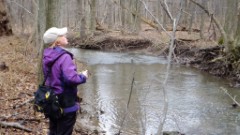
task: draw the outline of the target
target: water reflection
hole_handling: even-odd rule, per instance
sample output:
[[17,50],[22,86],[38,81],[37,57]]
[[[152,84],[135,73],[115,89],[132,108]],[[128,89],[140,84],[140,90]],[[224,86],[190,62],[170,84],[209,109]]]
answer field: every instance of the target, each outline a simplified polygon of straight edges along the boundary
[[[160,57],[142,56],[143,55],[136,56],[132,54],[111,53],[79,50],[75,49],[71,49],[78,59],[82,61],[88,62],[89,67],[91,68],[92,76],[84,87],[84,91],[90,91],[90,94],[85,95],[87,102],[93,102],[96,107],[104,112],[99,119],[100,121],[99,126],[108,133],[105,134],[111,135],[121,130],[124,135],[143,134],[155,134],[162,115],[163,104],[162,83],[164,81],[166,72],[166,60]],[[166,89],[168,91],[169,107],[166,123],[164,126],[164,130],[169,131],[179,131],[186,134],[229,134],[234,135],[240,134],[239,121],[240,117],[238,113],[239,109],[232,109],[231,106],[232,101],[218,88],[223,87],[227,88],[232,95],[239,95],[240,93],[239,89],[229,88],[225,80],[210,76],[200,71],[182,66],[173,65],[171,69],[169,78]],[[130,92],[132,78],[135,71],[135,82],[130,104],[129,109],[126,108]],[[135,64],[130,64],[132,59]]]

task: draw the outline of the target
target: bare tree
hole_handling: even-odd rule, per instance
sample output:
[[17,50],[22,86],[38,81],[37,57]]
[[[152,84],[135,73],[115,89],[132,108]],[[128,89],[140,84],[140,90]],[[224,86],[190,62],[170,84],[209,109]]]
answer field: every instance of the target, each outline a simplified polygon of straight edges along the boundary
[[49,0],[48,2],[47,0],[46,20],[46,28],[54,27],[58,27],[59,25],[59,20],[60,16],[59,11],[59,0]]
[[91,0],[90,7],[90,33],[94,33],[94,32],[96,28],[96,0]]
[[[111,29],[113,28],[114,22],[115,18],[114,20],[115,17],[114,16],[115,14],[114,9],[114,5],[111,1],[107,0],[107,6],[108,4],[107,9],[107,18],[108,22],[107,20],[108,26],[108,28]],[[112,13],[113,11],[114,13]]]
[[38,14],[38,28],[36,34],[39,48],[38,57],[39,55],[39,60],[38,65],[39,63],[38,70],[38,80],[39,84],[41,83],[43,79],[42,66],[41,67],[42,63],[42,54],[44,46],[43,44],[43,40],[42,36],[46,28],[46,12],[47,6],[46,8],[47,3],[46,0],[42,0],[38,1],[38,6],[39,8],[37,16]]
[[238,2],[237,6],[238,4],[237,17],[238,21],[237,22],[237,29],[235,35],[235,37],[233,45],[230,44],[230,46],[231,52],[237,61],[238,61],[240,57],[239,53],[240,55],[240,1],[238,1]]
[[0,36],[7,34],[5,35],[11,35],[12,33],[12,31],[10,23],[8,17],[9,19],[9,17],[6,11],[4,0],[0,0],[0,23],[1,21],[0,26]]
[[237,8],[238,2],[238,0],[231,0],[227,2],[226,14],[228,14],[225,17],[224,29],[228,37],[229,41],[233,41],[234,35],[236,31],[234,30],[236,30],[237,18],[237,12],[235,12],[239,10]]
[[85,7],[84,9],[86,2],[81,0],[77,0],[77,4],[79,8],[79,12],[80,16],[79,20],[80,24],[79,22],[80,27],[79,25],[80,29],[79,32],[80,34],[79,35],[81,39],[84,39],[86,36],[87,35],[86,32],[87,28],[86,30],[86,20]]
[[195,16],[195,4],[191,3],[189,5],[189,11],[191,14],[191,16],[189,18],[188,31],[188,32],[190,35],[192,31],[193,23]]
[[189,0],[184,0],[183,3],[183,9],[185,12],[183,15],[182,19],[182,23],[185,28],[187,28],[188,21],[189,19],[188,20],[189,15],[192,15],[188,13],[190,12],[188,12],[189,10]]
[[48,47],[48,46],[43,44],[43,40],[42,37],[45,30],[51,27],[57,27],[60,25],[59,20],[59,12],[58,7],[59,1],[57,0],[49,0],[51,1],[45,0],[40,0],[38,4],[39,4],[38,21],[38,30],[37,34],[39,37],[39,47],[40,45],[39,54],[40,52],[39,63],[38,78],[39,83],[41,83],[43,79],[42,66],[42,53],[44,48]]
[[[157,2],[155,6],[156,6],[156,10],[157,14],[156,17],[157,17],[159,22],[161,22],[162,17],[163,19],[162,15],[162,11],[161,4],[160,0],[155,1]],[[158,30],[160,30],[160,26],[159,25]]]
[[[201,16],[200,27],[200,38],[203,39],[204,37],[204,30],[205,18],[205,14],[202,10],[201,12]],[[204,0],[202,0],[202,4],[205,8],[206,6],[206,1]]]
[[132,15],[133,19],[133,26],[135,33],[139,33],[141,27],[140,24],[140,17],[137,15],[136,14],[141,14],[140,13],[140,11],[141,3],[138,1],[140,0],[133,0],[132,11],[136,12],[137,13],[134,15],[132,13],[133,17]]
[[211,17],[214,23],[217,27],[220,32],[222,37],[223,37],[224,43],[223,43],[226,49],[226,51],[230,50],[228,48],[227,42],[228,44],[227,40],[228,41],[226,33],[223,28],[219,21],[217,19],[213,14],[214,13],[209,12],[209,10],[205,9],[207,8],[203,6],[199,3],[194,0],[190,0],[191,2],[195,4],[199,7],[210,17]]
[[[124,30],[124,29],[126,26],[126,11],[125,10],[127,9],[123,8],[121,10],[121,22],[123,29],[122,30],[122,34]],[[120,3],[121,7],[126,7],[126,1],[125,0],[121,0]]]

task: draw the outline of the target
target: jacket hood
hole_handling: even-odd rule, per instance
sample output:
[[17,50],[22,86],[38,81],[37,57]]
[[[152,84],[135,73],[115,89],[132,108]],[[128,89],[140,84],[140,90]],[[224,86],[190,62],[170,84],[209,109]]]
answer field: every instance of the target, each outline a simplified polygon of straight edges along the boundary
[[53,48],[48,48],[44,49],[43,56],[43,65],[47,66],[45,67],[49,67],[56,61],[54,60],[58,59],[58,57],[64,53],[67,53],[71,55],[72,58],[72,54],[69,52],[68,52],[65,50],[59,47],[55,47]]

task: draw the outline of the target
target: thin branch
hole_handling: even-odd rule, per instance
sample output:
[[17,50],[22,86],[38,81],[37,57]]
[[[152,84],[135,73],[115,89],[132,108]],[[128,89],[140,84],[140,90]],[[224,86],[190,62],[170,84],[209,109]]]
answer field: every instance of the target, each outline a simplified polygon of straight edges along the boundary
[[22,103],[15,106],[12,107],[14,108],[18,108],[26,104],[33,102],[35,100],[32,98],[30,99],[29,99],[24,102],[22,102]]
[[[187,11],[182,9],[182,10],[182,12],[188,15],[188,16],[192,16],[192,14],[188,12]],[[181,10],[181,9],[177,8],[179,10]]]
[[159,0],[161,5],[163,9],[166,13],[170,20],[172,21],[171,15],[169,13],[164,3],[160,0]]
[[173,21],[174,20],[172,16],[170,10],[169,12],[169,8],[166,2],[166,0],[164,0],[164,2],[167,12],[169,15],[171,20]]
[[228,50],[228,46],[227,45],[228,41],[227,36],[222,26],[215,17],[215,16],[208,11],[205,7],[193,0],[190,0],[191,2],[195,4],[199,7],[210,17],[212,16],[213,22],[215,23],[221,34],[224,39],[224,44],[227,50]]
[[224,93],[230,97],[233,101],[233,102],[239,106],[240,106],[240,103],[237,102],[235,98],[236,97],[231,96],[228,92],[228,90],[222,87],[219,88],[224,91]]
[[16,113],[9,115],[11,114],[7,115],[1,115],[0,118],[1,116],[1,121],[6,120],[12,117],[17,116],[21,114],[23,114],[28,112],[30,111],[24,111],[19,113],[15,112]]
[[9,1],[14,3],[25,10],[27,12],[33,16],[35,15],[26,8],[20,4],[12,0],[9,0]]
[[19,123],[15,122],[10,122],[0,121],[0,125],[3,127],[11,127],[23,130],[29,132],[34,132],[30,129],[25,127]]
[[168,33],[167,32],[167,31],[159,21],[150,11],[147,6],[145,2],[141,0],[140,0],[144,5],[145,8],[148,12],[154,19],[161,27],[170,38],[172,36]]
[[[127,8],[122,5],[119,6],[123,9],[127,9],[125,10],[130,11],[130,13],[134,15],[139,17],[142,21],[154,28],[158,28],[158,26],[156,26],[156,24],[154,22],[150,21],[146,18],[143,17],[139,15],[139,13],[133,11]],[[112,1],[115,3],[113,4],[117,4],[120,5],[115,1],[117,0]]]
[[[134,70],[133,75],[131,86],[130,92],[127,105],[126,108],[126,112],[124,116],[120,126],[119,131],[116,135],[120,135],[121,133],[121,129],[125,120],[126,117],[128,113],[130,101],[131,100],[133,88],[134,82],[135,78],[134,80],[135,76],[135,72]],[[133,60],[131,60],[131,64],[133,65]]]
[[129,104],[130,102],[133,89],[134,81],[135,71],[133,74],[132,84],[131,82],[131,88],[128,101],[127,105],[127,109],[129,109]]
[[181,0],[180,4],[181,6],[180,11],[176,19],[174,17],[173,22],[173,30],[171,35],[171,39],[170,50],[168,56],[167,72],[165,76],[165,79],[163,85],[163,93],[164,101],[163,116],[162,120],[158,128],[158,130],[157,134],[163,134],[163,127],[165,123],[167,117],[168,107],[168,101],[167,92],[166,88],[169,74],[170,70],[172,54],[174,49],[173,48],[175,40],[175,36],[178,23],[180,19],[182,12],[183,0]]
[[[131,88],[129,96],[127,105],[126,112],[121,123],[119,131],[117,134],[118,135],[122,134],[121,133],[121,129],[125,120],[128,113],[130,101],[132,96],[133,87],[134,83],[134,81],[135,71],[133,74],[132,84],[131,82]],[[132,62],[133,64],[133,61]]]

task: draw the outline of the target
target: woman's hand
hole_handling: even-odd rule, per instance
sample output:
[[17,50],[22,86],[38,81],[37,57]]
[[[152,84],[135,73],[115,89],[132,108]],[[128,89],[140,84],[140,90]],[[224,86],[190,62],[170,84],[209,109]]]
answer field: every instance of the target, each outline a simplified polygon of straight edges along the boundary
[[87,79],[88,77],[88,70],[86,70],[79,73],[83,74]]

